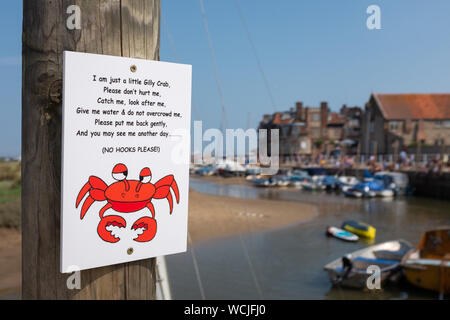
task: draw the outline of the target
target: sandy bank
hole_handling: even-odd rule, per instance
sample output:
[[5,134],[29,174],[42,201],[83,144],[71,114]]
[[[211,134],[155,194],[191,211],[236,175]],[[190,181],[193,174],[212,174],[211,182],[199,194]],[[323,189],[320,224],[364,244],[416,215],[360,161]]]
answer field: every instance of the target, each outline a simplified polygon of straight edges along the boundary
[[236,234],[283,227],[295,223],[299,223],[313,218],[316,214],[315,206],[295,202],[252,199],[245,199],[208,195],[190,190],[189,207],[189,232],[194,242]]
[[251,185],[253,184],[249,181],[244,178],[246,177],[230,177],[226,178],[219,176],[200,176],[194,175],[190,177],[203,181],[214,182],[214,183],[228,185]]

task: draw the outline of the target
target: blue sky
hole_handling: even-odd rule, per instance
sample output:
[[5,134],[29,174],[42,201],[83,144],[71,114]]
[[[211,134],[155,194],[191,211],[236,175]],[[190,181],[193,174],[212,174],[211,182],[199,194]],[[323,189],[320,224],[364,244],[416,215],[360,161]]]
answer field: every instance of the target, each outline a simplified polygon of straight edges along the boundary
[[[322,101],[328,101],[331,108],[336,111],[343,104],[364,106],[371,92],[398,93],[449,92],[450,66],[448,58],[450,54],[450,1],[446,0],[388,0],[289,0],[280,1],[250,0],[239,0],[240,5],[276,103],[276,110],[284,110],[294,106],[295,101],[303,101],[306,105],[317,106]],[[251,126],[256,126],[263,114],[275,111],[261,77],[247,37],[240,20],[234,0],[204,0],[205,8],[216,59],[219,77],[222,84],[227,115],[227,126],[231,128],[247,128],[250,119]],[[161,60],[193,64],[193,119],[204,121],[204,128],[221,126],[221,107],[200,8],[199,0],[162,0],[162,13],[165,24],[161,23]],[[0,52],[0,81],[2,117],[0,117],[0,155],[20,155],[21,79],[21,42],[22,0],[7,0],[0,12],[0,33],[2,41]],[[366,27],[366,7],[374,3],[381,7],[382,30],[369,31]],[[174,42],[176,55],[168,39],[166,24]]]

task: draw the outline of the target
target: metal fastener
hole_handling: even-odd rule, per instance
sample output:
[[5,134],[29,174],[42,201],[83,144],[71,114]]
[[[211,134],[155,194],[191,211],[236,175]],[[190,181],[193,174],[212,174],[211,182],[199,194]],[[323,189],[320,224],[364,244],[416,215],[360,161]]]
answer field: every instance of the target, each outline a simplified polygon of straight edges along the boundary
[[134,251],[134,249],[130,247],[130,248],[127,249],[127,253],[128,255],[132,255]]
[[136,65],[132,65],[130,68],[131,72],[133,72],[133,73],[137,71],[137,69]]

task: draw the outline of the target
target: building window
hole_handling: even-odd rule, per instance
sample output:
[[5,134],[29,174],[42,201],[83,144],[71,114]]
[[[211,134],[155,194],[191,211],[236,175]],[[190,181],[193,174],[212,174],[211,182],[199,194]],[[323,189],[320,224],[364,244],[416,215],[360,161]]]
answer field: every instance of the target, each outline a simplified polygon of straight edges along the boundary
[[319,121],[320,119],[320,115],[318,113],[314,113],[312,116],[312,120],[315,121]]
[[450,128],[450,120],[445,120],[444,123],[444,127],[449,128]]
[[374,126],[375,128],[374,123],[375,122],[371,122],[370,125],[370,133],[373,133],[374,131]]
[[390,121],[389,123],[389,127],[391,131],[395,131],[399,130],[400,124],[398,121]]
[[320,130],[319,128],[315,128],[312,130],[312,134],[313,138],[319,138],[320,136]]
[[441,120],[436,120],[435,123],[436,128],[437,127],[441,127],[443,123],[442,122]]
[[349,121],[349,126],[352,127],[357,127],[361,124],[359,124],[359,120],[357,119],[353,119]]

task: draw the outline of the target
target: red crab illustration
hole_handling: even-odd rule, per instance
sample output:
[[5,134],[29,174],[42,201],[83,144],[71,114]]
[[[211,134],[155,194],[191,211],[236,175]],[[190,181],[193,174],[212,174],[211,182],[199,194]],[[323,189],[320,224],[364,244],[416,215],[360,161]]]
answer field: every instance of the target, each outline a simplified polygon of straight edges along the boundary
[[140,242],[148,242],[152,240],[156,234],[157,230],[157,224],[155,218],[155,210],[151,199],[168,199],[171,215],[173,210],[173,199],[170,191],[173,190],[177,203],[179,203],[179,192],[177,184],[173,175],[168,175],[158,181],[154,184],[150,183],[152,177],[150,169],[146,167],[141,170],[139,180],[127,180],[128,170],[126,166],[120,163],[114,166],[112,173],[113,178],[118,181],[108,186],[102,179],[95,176],[90,176],[87,183],[83,187],[79,193],[76,200],[76,209],[87,193],[90,193],[82,205],[80,219],[83,219],[90,206],[96,201],[107,201],[107,204],[98,212],[101,220],[96,231],[102,240],[112,243],[117,243],[120,239],[113,236],[110,231],[106,230],[106,227],[111,225],[126,228],[126,221],[121,216],[115,215],[109,215],[104,217],[104,214],[109,208],[121,213],[129,213],[138,211],[146,207],[151,211],[153,217],[143,217],[137,220],[132,227],[132,231],[142,227],[145,231],[134,240]]

